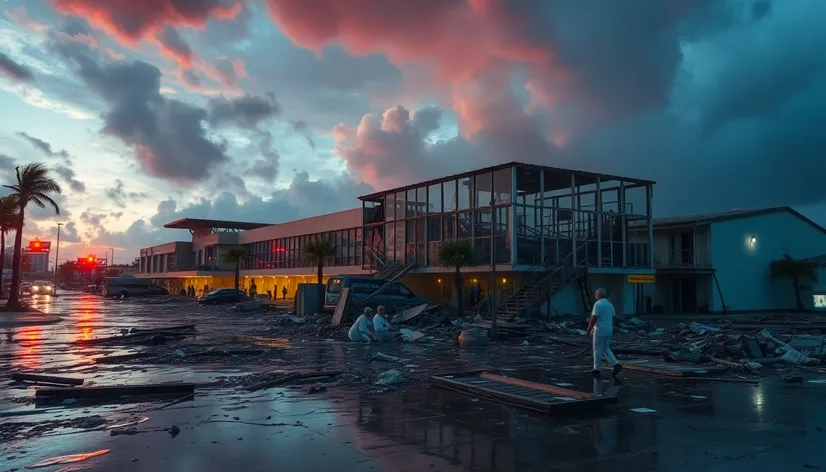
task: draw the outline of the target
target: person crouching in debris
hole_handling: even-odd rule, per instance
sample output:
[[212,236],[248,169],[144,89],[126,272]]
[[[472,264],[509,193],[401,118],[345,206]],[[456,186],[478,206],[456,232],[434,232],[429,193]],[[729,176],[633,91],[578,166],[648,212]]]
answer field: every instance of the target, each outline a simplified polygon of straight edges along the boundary
[[372,321],[375,334],[374,335],[375,339],[379,341],[392,341],[395,335],[390,330],[390,326],[385,317],[385,307],[381,305],[377,307],[376,314],[373,316]]
[[613,332],[613,322],[615,314],[615,307],[605,298],[606,294],[604,289],[600,288],[595,291],[595,298],[596,302],[594,303],[592,313],[586,333],[586,337],[591,335],[593,329],[593,375],[599,378],[603,355],[613,368],[612,376],[616,376],[622,368],[621,364],[617,360],[610,348],[610,343]]
[[349,340],[357,342],[370,342],[374,339],[369,330],[368,324],[368,320],[373,317],[373,311],[370,307],[364,309],[363,314],[359,316],[348,332]]

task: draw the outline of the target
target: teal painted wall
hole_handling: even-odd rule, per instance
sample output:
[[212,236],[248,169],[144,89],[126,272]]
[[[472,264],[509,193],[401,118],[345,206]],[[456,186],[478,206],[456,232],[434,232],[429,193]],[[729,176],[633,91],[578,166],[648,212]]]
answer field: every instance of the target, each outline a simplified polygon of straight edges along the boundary
[[[783,257],[786,252],[796,259],[808,258],[826,253],[826,234],[788,211],[768,214],[714,223],[711,228],[711,257],[725,302],[731,310],[737,311],[794,309],[796,304],[791,281],[787,279],[772,280],[770,273],[770,261]],[[712,311],[722,311],[722,303],[716,289],[712,294]],[[812,303],[812,293],[809,289],[802,292],[802,300],[808,308]],[[750,243],[751,238],[755,238],[754,244]],[[808,280],[804,285],[812,285]]]

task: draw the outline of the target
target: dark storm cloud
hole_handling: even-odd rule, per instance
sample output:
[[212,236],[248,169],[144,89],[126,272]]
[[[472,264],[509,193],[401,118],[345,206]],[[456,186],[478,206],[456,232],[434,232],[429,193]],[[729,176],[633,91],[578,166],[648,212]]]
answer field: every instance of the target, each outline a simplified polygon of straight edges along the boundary
[[15,159],[5,154],[0,153],[0,171],[10,171],[15,169],[16,163]]
[[208,115],[207,110],[177,100],[165,98],[160,92],[161,73],[157,67],[142,61],[109,63],[99,64],[88,55],[73,49],[64,49],[60,51],[73,63],[83,81],[107,102],[108,108],[103,114],[104,125],[103,132],[120,140],[134,150],[135,158],[150,175],[172,181],[183,183],[190,183],[206,179],[214,166],[226,162],[225,144],[208,139],[205,125]]
[[63,165],[57,165],[55,168],[55,173],[65,181],[70,187],[74,192],[82,193],[86,193],[86,185],[80,181],[75,178],[76,174],[74,170],[71,167]]
[[182,63],[187,64],[191,63],[193,56],[193,52],[190,47],[180,35],[176,29],[172,27],[165,27],[159,34],[157,38],[160,43],[163,50],[168,54],[176,58]]
[[131,192],[126,192],[124,182],[116,178],[114,187],[106,188],[104,192],[107,197],[116,205],[123,208],[126,207],[129,202],[139,201],[148,197],[147,193]]
[[34,81],[34,74],[28,67],[15,61],[10,57],[0,51],[0,74],[4,75],[12,80],[20,82],[30,82]]
[[260,123],[278,115],[281,111],[274,94],[268,93],[266,97],[252,96],[247,95],[236,98],[227,98],[223,97],[211,99],[207,106],[209,113],[208,117],[210,122],[215,125],[224,125],[228,124],[250,129],[254,128]]

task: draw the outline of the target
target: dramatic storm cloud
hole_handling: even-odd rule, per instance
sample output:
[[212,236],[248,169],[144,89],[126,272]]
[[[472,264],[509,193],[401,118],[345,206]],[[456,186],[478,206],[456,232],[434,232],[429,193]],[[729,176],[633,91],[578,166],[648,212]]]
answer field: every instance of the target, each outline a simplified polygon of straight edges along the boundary
[[29,82],[34,80],[34,75],[29,68],[15,61],[7,55],[1,52],[0,53],[0,74],[4,75],[13,80],[23,82]]
[[0,126],[0,173],[8,178],[15,165],[42,159],[68,191],[61,204],[75,211],[77,234],[84,243],[130,250],[172,238],[160,226],[180,216],[279,221],[355,206],[361,193],[508,161],[524,161],[656,180],[655,213],[666,215],[774,205],[794,205],[819,222],[826,223],[826,193],[819,177],[826,173],[826,137],[819,124],[826,121],[826,59],[820,50],[826,42],[826,3],[819,0],[644,0],[600,3],[559,0],[256,0],[147,0],[54,0],[12,5],[3,11],[0,104],[14,119]]

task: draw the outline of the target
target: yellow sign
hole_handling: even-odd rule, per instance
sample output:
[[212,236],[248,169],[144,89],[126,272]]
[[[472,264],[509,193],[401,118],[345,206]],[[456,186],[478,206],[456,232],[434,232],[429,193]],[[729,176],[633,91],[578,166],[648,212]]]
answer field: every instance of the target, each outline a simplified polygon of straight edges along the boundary
[[628,283],[655,283],[655,275],[650,275],[628,274],[627,279]]

